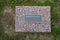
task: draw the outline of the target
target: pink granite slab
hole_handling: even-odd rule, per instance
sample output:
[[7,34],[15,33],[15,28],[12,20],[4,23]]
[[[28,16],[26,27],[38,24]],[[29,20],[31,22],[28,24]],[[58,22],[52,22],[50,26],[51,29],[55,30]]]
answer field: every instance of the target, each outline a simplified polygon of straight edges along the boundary
[[[51,19],[50,10],[50,6],[16,6],[15,9],[15,14],[16,12],[15,19],[15,32],[51,32]],[[30,22],[29,24],[29,22],[25,22],[24,19],[24,15],[41,15],[42,17],[42,21],[39,23]]]

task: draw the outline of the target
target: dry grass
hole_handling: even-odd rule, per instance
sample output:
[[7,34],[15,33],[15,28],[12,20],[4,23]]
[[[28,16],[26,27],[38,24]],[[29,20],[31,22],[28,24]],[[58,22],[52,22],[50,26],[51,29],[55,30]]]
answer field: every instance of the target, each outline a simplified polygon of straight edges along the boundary
[[5,33],[9,35],[14,35],[14,13],[12,12],[12,8],[11,7],[7,7],[7,5],[4,9],[2,18],[1,19],[2,26],[4,27],[4,33]]

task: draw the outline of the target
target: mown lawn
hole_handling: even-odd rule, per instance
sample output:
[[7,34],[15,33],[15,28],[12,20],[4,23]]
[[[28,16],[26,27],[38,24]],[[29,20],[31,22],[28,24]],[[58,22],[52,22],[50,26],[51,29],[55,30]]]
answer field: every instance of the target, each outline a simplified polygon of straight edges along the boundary
[[[41,1],[35,0],[0,0],[0,40],[46,40],[44,39],[49,40],[60,40],[60,4],[58,0],[56,0],[52,1],[52,2],[48,0],[42,3]],[[15,7],[16,6],[51,6],[51,32],[49,33],[17,33],[17,35],[13,36],[15,35],[10,36],[5,33],[4,34],[4,29],[2,28],[6,27],[1,24],[1,20],[3,16],[3,11],[5,6],[12,7],[13,10]],[[11,23],[11,25],[12,25],[12,24]]]

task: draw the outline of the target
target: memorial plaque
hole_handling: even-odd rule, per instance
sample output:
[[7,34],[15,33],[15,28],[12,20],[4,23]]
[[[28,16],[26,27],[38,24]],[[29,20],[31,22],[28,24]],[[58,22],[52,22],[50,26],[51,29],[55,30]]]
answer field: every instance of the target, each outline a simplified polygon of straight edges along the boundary
[[51,19],[50,10],[50,6],[16,6],[15,11],[16,15],[15,16],[15,32],[51,32]]
[[42,21],[42,19],[41,15],[25,15],[24,17],[24,21],[27,22],[33,22],[36,23],[34,22],[38,23]]

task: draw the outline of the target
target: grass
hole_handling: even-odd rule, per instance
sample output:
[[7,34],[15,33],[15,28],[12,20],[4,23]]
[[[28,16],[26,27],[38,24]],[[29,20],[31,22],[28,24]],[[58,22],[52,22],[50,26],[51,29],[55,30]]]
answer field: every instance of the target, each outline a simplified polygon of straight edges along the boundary
[[[60,5],[57,5],[58,4],[58,1],[57,0],[54,0],[54,2],[51,3],[50,1],[47,0],[47,1],[44,2],[45,3],[37,2],[33,0],[1,0],[1,2],[0,2],[0,19],[1,19],[1,17],[3,15],[3,9],[5,6],[11,6],[12,8],[15,8],[15,6],[51,6],[51,28],[52,28],[52,32],[50,34],[53,34],[53,36],[56,36],[54,39],[54,40],[56,40],[56,38],[60,40],[60,38],[59,37],[60,37],[60,28],[56,28],[58,26],[57,24],[58,24],[59,21],[58,20],[59,20],[59,17],[57,13],[58,11],[55,10],[54,7],[56,7],[56,6],[60,6]],[[21,36],[21,35],[18,34],[19,36],[14,36],[14,37],[9,36],[3,33],[3,32],[0,32],[0,34],[2,34],[3,33],[2,40],[22,40],[24,37],[23,37],[24,35]],[[27,33],[26,35],[28,34],[28,36],[31,35]],[[48,33],[45,33],[45,34],[50,35]],[[2,27],[0,22],[0,27]],[[37,33],[38,36],[40,35],[40,33],[39,34]],[[38,39],[34,39],[34,40],[38,40]],[[3,30],[1,29],[1,30]],[[1,39],[1,37],[0,38]],[[14,38],[16,38],[14,39]],[[38,1],[38,0],[37,0]],[[57,25],[57,26],[56,25]],[[24,34],[24,33],[23,33]],[[1,35],[0,35],[1,36]],[[58,36],[59,35],[59,36]],[[33,38],[33,37],[32,38]],[[33,39],[32,39],[33,40]]]

